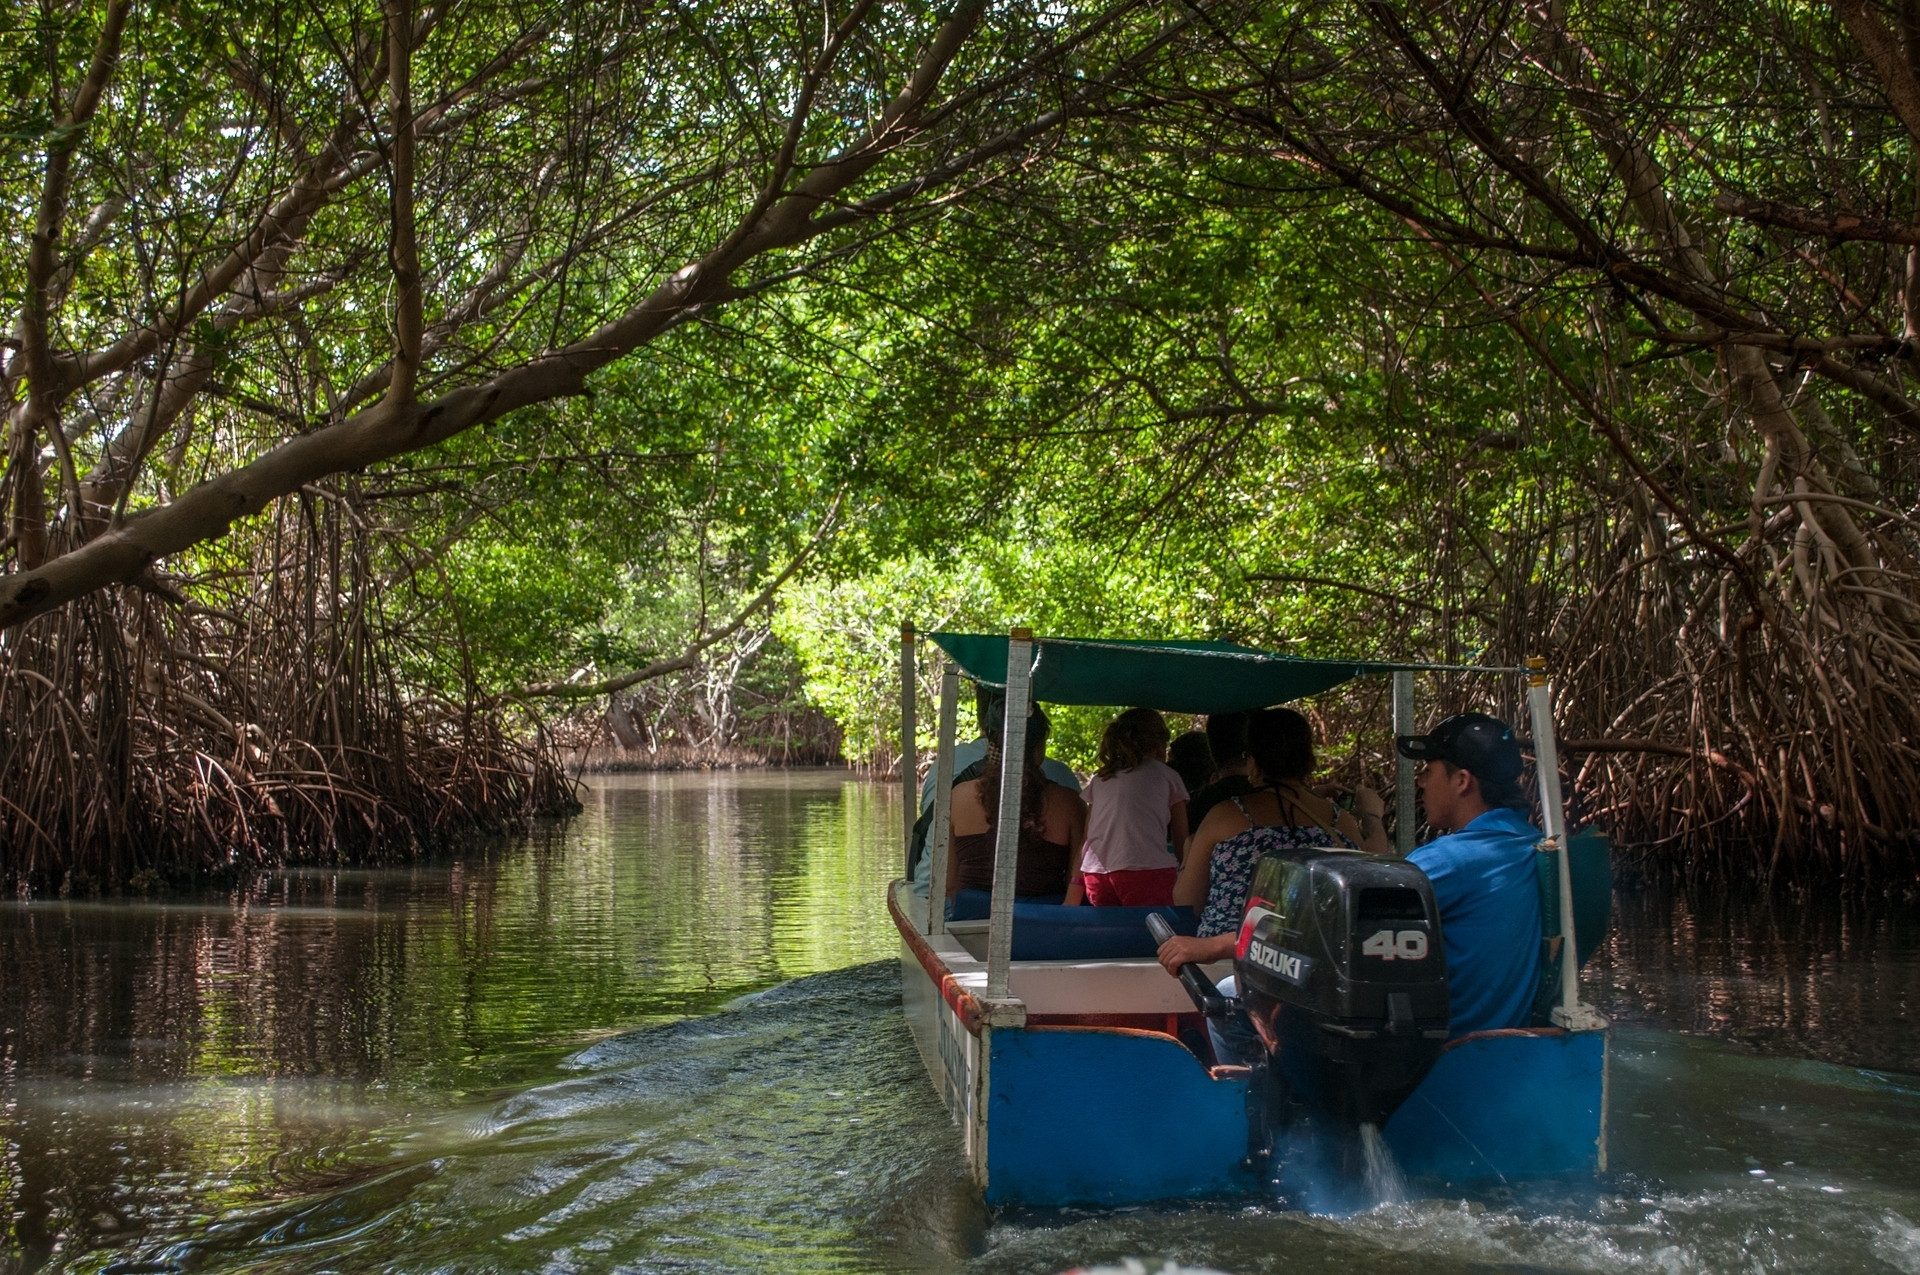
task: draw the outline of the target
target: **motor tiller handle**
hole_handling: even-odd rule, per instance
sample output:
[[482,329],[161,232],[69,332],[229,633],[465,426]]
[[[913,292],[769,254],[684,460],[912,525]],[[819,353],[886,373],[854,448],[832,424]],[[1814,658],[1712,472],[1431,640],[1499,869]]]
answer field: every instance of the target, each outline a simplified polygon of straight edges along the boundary
[[[1177,972],[1177,977],[1201,1013],[1210,1018],[1224,1018],[1230,1013],[1230,1005],[1198,964],[1190,962],[1182,965]],[[1163,945],[1177,934],[1166,918],[1157,913],[1149,913],[1144,921],[1157,946]]]

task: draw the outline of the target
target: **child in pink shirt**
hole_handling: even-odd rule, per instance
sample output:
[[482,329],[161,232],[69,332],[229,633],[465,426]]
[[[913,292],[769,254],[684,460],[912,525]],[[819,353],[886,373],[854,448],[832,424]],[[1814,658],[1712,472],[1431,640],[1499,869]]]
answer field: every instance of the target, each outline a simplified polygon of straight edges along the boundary
[[1133,708],[1119,715],[1104,731],[1098,751],[1098,769],[1083,793],[1090,807],[1084,845],[1065,901],[1070,905],[1085,901],[1095,906],[1170,906],[1178,869],[1177,855],[1187,838],[1186,809],[1189,795],[1182,778],[1165,762],[1170,733],[1163,716],[1153,709]]

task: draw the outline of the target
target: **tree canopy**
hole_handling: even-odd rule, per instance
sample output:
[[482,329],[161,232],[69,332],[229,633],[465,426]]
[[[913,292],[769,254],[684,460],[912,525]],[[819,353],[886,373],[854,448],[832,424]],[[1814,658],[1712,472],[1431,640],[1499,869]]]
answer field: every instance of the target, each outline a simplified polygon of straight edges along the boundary
[[[834,718],[848,756],[888,760],[887,659],[899,620],[1237,639],[1320,655],[1554,661],[1578,808],[1683,871],[1912,873],[1920,668],[1914,443],[1920,289],[1920,9],[1847,0],[1833,10],[1710,4],[1663,15],[1612,0],[1485,7],[1191,3],[876,5],[809,11],[745,4],[340,3],[226,12],[122,0],[32,9],[0,36],[10,71],[2,296],[17,316],[0,386],[8,423],[0,609],[9,713],[87,736],[66,803],[6,814],[5,847],[60,843],[49,823],[125,839],[143,775],[216,757],[255,822],[284,806],[258,736],[314,741],[335,777],[355,772],[365,724],[443,706],[416,750],[482,719],[537,740],[529,703],[612,702],[612,719],[666,711],[645,687],[704,676],[708,719],[737,712],[710,672],[765,664],[770,689]],[[1444,682],[1436,704],[1504,706],[1495,687]],[[380,692],[354,713],[329,705],[341,678]],[[48,775],[42,754],[14,745],[0,768]],[[150,845],[202,836],[184,815]],[[215,841],[262,839],[236,814]],[[165,705],[194,697],[190,739]],[[1093,717],[1061,735],[1084,749]],[[121,777],[86,790],[87,765]]]

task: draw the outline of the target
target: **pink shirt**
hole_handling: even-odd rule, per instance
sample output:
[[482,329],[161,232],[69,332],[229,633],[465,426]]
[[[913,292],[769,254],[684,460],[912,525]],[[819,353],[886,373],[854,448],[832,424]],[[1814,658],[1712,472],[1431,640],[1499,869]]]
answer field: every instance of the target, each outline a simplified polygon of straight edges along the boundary
[[1168,852],[1170,819],[1174,803],[1187,801],[1189,795],[1183,780],[1169,765],[1152,759],[1107,778],[1094,777],[1083,790],[1090,807],[1082,866],[1086,872],[1138,871],[1178,867],[1177,860]]

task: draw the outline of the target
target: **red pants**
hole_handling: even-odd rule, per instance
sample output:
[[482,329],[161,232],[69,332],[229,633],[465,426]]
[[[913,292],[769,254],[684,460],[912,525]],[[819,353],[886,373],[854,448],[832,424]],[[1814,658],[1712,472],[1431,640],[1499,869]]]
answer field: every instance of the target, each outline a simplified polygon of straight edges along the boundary
[[1106,873],[1087,872],[1083,874],[1087,902],[1093,906],[1167,906],[1172,904],[1172,895],[1178,872],[1178,868],[1171,867],[1163,869],[1121,871]]

